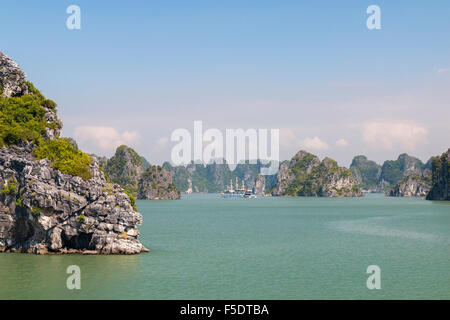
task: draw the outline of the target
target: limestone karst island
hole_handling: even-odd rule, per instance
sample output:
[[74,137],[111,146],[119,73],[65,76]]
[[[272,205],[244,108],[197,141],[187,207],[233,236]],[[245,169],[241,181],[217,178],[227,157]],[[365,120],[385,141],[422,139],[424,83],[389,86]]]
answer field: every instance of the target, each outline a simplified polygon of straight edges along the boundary
[[58,253],[113,254],[135,254],[148,251],[138,240],[139,233],[138,226],[142,224],[142,216],[137,211],[134,198],[116,184],[112,184],[107,181],[96,157],[84,153],[78,149],[74,140],[59,137],[63,124],[58,117],[56,103],[45,97],[26,79],[24,74],[15,62],[0,52],[0,88],[1,92],[0,105],[0,182],[1,186],[0,205],[0,252],[21,252],[41,254]]

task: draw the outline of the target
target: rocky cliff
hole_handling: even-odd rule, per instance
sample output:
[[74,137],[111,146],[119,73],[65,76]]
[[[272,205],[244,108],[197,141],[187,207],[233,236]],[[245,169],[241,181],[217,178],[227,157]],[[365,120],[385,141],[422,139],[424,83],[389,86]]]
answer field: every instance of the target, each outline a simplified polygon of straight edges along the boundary
[[25,80],[25,74],[19,67],[16,63],[7,56],[0,52],[0,92],[2,96],[6,98],[11,97],[24,95],[29,93],[29,89],[27,84]]
[[406,177],[411,176],[421,176],[425,166],[422,161],[417,158],[408,155],[405,153],[400,155],[396,160],[388,160],[384,162],[381,169],[381,173],[380,178],[378,183],[384,190],[388,191],[394,186]]
[[386,193],[387,196],[406,197],[425,197],[431,189],[431,177],[428,170],[424,175],[415,175],[413,174],[409,175],[396,184],[393,188]]
[[127,146],[123,145],[118,147],[113,157],[106,161],[105,171],[107,176],[110,181],[119,184],[125,191],[133,196],[143,200],[180,199],[180,194],[176,187],[172,182],[172,173],[165,170],[159,166],[152,166],[145,158],[141,156],[134,150]]
[[265,195],[266,191],[266,180],[264,175],[259,174],[256,179],[254,189],[253,187],[253,192],[257,195]]
[[118,184],[128,192],[134,196],[137,196],[138,182],[144,171],[144,163],[142,157],[133,149],[125,145],[121,145],[116,150],[115,155],[106,161],[105,172],[110,181]]
[[361,196],[362,192],[357,185],[357,181],[353,178],[352,173],[349,169],[343,167],[339,167],[335,161],[327,157],[321,161],[318,157],[302,150],[300,151],[287,163],[282,164],[278,173],[278,182],[272,191],[272,195],[277,196],[312,196],[335,197],[348,197]]
[[374,162],[375,161],[368,160],[366,156],[360,155],[354,157],[352,162],[350,166],[350,170],[352,171],[353,175],[361,188],[366,191],[371,192],[382,192],[379,184],[379,180],[382,172],[381,166]]
[[381,166],[361,155],[354,158],[350,167],[355,178],[362,189],[369,192],[383,192],[389,195],[403,194],[401,190],[409,190],[422,180],[422,187],[419,187],[420,191],[417,196],[424,192],[426,188],[427,176],[431,167],[431,162],[430,160],[425,164],[419,159],[405,153],[400,155],[396,160],[386,160]]
[[141,177],[139,181],[138,194],[138,199],[155,200],[171,200],[180,199],[181,195],[172,181],[173,177],[173,173],[165,169],[160,166],[150,166]]
[[432,160],[432,187],[426,198],[428,200],[450,200],[450,187],[449,183],[450,179],[450,148],[440,156],[434,157]]
[[134,254],[147,251],[138,240],[139,231],[136,227],[142,223],[142,216],[137,212],[130,199],[118,185],[109,184],[100,170],[97,159],[80,152],[70,139],[59,138],[62,124],[56,113],[56,103],[47,99],[30,83],[25,81],[24,75],[13,61],[0,52],[0,80],[2,96],[0,102],[0,252],[21,252],[41,254],[61,253],[108,254]]

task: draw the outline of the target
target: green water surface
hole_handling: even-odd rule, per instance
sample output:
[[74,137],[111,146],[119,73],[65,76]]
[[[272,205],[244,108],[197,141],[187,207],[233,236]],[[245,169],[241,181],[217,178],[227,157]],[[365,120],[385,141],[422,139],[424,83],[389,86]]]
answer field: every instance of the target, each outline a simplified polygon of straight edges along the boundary
[[[289,198],[225,199],[216,194],[185,195],[179,201],[138,201],[137,205],[144,218],[140,239],[151,253],[131,256],[82,256],[78,255],[44,256],[21,254],[0,254],[0,299],[450,299],[450,203],[401,198],[387,198],[382,195],[371,195],[361,198]],[[81,269],[81,290],[68,290],[66,286],[66,267],[77,264]],[[378,265],[381,269],[381,290],[369,290],[366,286],[368,265]]]

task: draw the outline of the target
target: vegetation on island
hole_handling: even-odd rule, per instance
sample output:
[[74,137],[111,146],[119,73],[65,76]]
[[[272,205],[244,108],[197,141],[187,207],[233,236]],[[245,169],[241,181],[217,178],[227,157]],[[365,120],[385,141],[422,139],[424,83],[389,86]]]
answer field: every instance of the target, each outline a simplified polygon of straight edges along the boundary
[[403,184],[408,181],[408,176],[414,176],[414,180],[423,180],[422,182],[427,183],[427,176],[431,169],[431,159],[425,164],[419,159],[403,153],[395,160],[385,160],[382,166],[381,166],[361,155],[354,157],[350,168],[360,187],[371,192],[389,192],[399,184]]
[[283,163],[281,166],[277,176],[278,182],[271,190],[272,195],[279,196],[301,196],[332,197],[361,196],[361,191],[353,177],[351,170],[344,167],[340,167],[336,161],[326,156],[321,162],[318,157],[301,149],[288,163]]
[[427,200],[450,200],[450,148],[440,156],[433,157],[431,162],[432,172],[432,186],[430,191],[427,196]]
[[[334,180],[339,179],[345,179],[352,176],[351,170],[343,167],[339,167],[336,161],[330,158],[325,158],[321,162],[316,164],[318,158],[314,155],[309,153],[305,153],[304,157],[298,159],[290,168],[291,171],[295,177],[285,191],[284,195],[293,196],[322,196],[326,191],[326,186],[333,184]],[[361,190],[355,185],[352,185],[351,188],[343,188],[331,187],[339,196],[341,196],[352,191],[357,193]]]
[[70,139],[66,138],[60,138],[53,140],[40,140],[38,145],[34,151],[34,155],[36,156],[37,160],[46,159],[50,160],[52,168],[56,169],[64,173],[67,173],[73,176],[79,176],[85,180],[89,180],[92,176],[92,173],[90,169],[90,165],[92,160],[90,156],[74,148],[74,146],[70,143]]
[[0,192],[2,194],[8,195],[12,195],[17,194],[18,190],[18,183],[16,179],[12,178],[10,178],[5,185],[2,186]]
[[0,147],[15,145],[24,142],[38,143],[40,139],[44,136],[46,129],[55,125],[55,123],[50,123],[45,120],[45,110],[44,106],[50,106],[56,109],[56,105],[53,101],[46,99],[30,82],[26,82],[32,94],[29,94],[17,97],[10,97],[6,98],[0,95]]
[[350,170],[351,170],[355,178],[358,182],[360,187],[366,190],[375,189],[377,188],[378,180],[381,173],[381,166],[375,162],[367,159],[367,157],[363,155],[359,155],[354,157],[352,162],[350,166]]
[[127,196],[129,197],[131,205],[135,212],[136,210],[137,212],[136,202],[136,198],[130,193],[126,191],[124,191]]
[[46,158],[50,160],[52,168],[74,176],[79,176],[86,180],[90,179],[92,175],[90,169],[91,158],[86,154],[74,148],[68,138],[57,138],[53,140],[48,140],[45,135],[47,129],[61,129],[61,124],[46,120],[46,109],[55,110],[57,106],[55,102],[46,98],[36,89],[32,83],[27,81],[26,83],[30,93],[16,97],[0,97],[0,147],[9,147],[13,145],[18,145],[22,143],[31,143],[34,147],[34,154],[38,160]]

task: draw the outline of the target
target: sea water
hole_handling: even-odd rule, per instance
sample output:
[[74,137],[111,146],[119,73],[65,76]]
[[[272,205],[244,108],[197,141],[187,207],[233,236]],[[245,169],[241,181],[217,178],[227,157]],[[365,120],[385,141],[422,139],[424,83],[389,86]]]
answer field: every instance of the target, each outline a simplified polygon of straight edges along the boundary
[[[132,256],[88,256],[76,255],[42,256],[23,254],[0,254],[0,299],[450,299],[450,203],[409,198],[392,198],[374,194],[359,198],[286,198],[272,197],[252,199],[223,198],[217,194],[192,194],[183,196],[182,200],[164,201],[137,201],[137,207],[144,217],[139,239],[151,252]],[[68,290],[66,283],[69,276],[66,271],[70,265],[80,266],[81,275],[81,289]],[[368,277],[367,268],[372,265],[380,266],[381,289],[368,290],[366,283]]]

